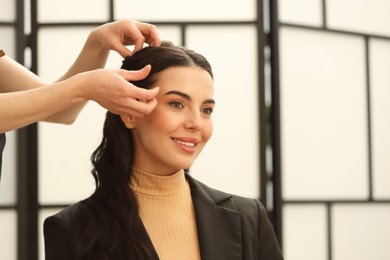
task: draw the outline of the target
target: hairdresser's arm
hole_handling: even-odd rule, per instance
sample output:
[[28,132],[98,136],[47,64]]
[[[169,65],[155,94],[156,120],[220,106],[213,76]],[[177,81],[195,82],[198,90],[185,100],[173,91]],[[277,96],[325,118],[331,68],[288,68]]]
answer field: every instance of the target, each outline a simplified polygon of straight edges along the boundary
[[[100,68],[105,66],[110,50],[117,51],[123,58],[133,54],[126,46],[134,45],[133,53],[140,50],[145,42],[152,46],[160,46],[160,38],[155,26],[147,23],[144,23],[133,20],[120,20],[122,21],[111,22],[98,27],[91,32],[81,52],[75,62],[65,74],[58,80],[60,81],[68,78],[78,73]],[[115,85],[116,81],[112,82],[105,80],[106,84],[97,83],[104,75],[99,75],[95,81],[84,82],[84,95],[87,100],[93,100],[114,113],[119,114],[135,115],[136,116],[147,114],[154,108],[153,103],[149,103],[145,112],[144,108],[145,104],[141,104],[134,99],[143,100],[152,100],[157,93],[156,91],[151,91],[145,95],[137,96],[135,92],[139,92],[135,86],[122,82],[122,84]],[[46,121],[57,122],[73,122],[86,103],[85,100],[45,119]],[[111,75],[111,78],[116,75]]]
[[[0,133],[19,128],[40,120],[69,107],[77,105],[81,102],[85,101],[87,96],[97,100],[102,106],[114,106],[120,109],[128,111],[131,115],[140,116],[150,113],[157,103],[154,97],[157,93],[158,89],[151,91],[138,88],[129,83],[128,80],[136,81],[146,77],[150,70],[150,66],[148,66],[139,71],[112,70],[99,69],[78,74],[66,80],[52,84],[23,91],[4,93],[0,94]],[[23,71],[25,68],[6,56],[0,59],[0,84],[5,83],[2,79],[9,67],[4,64],[17,67],[9,72],[15,74],[15,69]],[[30,82],[42,83],[39,78],[27,70],[21,73],[16,75]],[[141,100],[151,100],[148,103],[136,101],[138,97],[146,97]],[[83,86],[90,86],[94,83],[95,90],[90,93],[86,93],[91,88]],[[71,123],[72,121],[67,122],[64,117],[62,123]],[[136,107],[136,109],[129,111],[129,107]],[[113,98],[117,95],[118,99]],[[111,85],[115,87],[106,87]]]
[[[79,73],[104,66],[110,49],[117,50],[123,57],[132,54],[124,45],[135,44],[135,51],[139,50],[144,42],[152,46],[160,45],[160,39],[153,25],[126,20],[103,25],[92,31],[83,49],[74,64],[62,78],[54,84],[49,85],[37,76],[18,63],[6,56],[0,57],[0,133],[19,128],[40,120],[62,123],[72,123],[75,119],[87,100],[93,100],[114,113],[141,116],[149,113],[155,107],[156,103],[154,98],[158,90],[141,90],[126,81],[140,79],[148,73],[149,69],[143,72],[131,72],[119,70],[98,70]],[[150,103],[140,102],[136,100],[150,100]],[[81,74],[73,76],[76,72]]]

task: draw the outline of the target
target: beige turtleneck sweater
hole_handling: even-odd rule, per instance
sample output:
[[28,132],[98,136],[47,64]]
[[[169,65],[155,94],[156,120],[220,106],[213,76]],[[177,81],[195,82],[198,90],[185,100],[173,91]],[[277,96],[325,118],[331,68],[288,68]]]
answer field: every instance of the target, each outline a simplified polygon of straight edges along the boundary
[[139,214],[149,236],[161,260],[173,260],[177,259],[196,260],[200,260],[200,251],[198,241],[195,216],[189,185],[185,178],[184,170],[181,170],[174,174],[169,176],[162,176],[151,174],[135,168],[133,168],[133,173],[130,187],[135,193],[137,197],[139,205]]

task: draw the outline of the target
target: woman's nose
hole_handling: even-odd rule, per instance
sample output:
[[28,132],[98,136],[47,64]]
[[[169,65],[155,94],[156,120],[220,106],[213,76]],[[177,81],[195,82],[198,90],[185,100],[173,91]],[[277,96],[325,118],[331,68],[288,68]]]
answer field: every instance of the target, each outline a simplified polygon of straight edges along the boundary
[[186,120],[184,124],[185,128],[191,130],[201,130],[203,127],[203,120],[200,111],[190,111],[192,112],[188,112]]

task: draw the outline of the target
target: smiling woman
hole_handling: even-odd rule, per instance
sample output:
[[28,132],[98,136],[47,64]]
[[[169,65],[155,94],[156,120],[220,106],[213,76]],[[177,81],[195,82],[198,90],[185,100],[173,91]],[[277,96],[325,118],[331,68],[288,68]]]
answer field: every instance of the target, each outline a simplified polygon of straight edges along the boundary
[[203,56],[191,50],[164,42],[160,47],[147,47],[124,60],[122,68],[128,70],[136,70],[150,64],[152,68],[150,73],[145,79],[131,83],[146,89],[159,88],[156,108],[148,115],[141,118],[130,116],[120,116],[107,112],[103,133],[103,141],[91,156],[94,167],[92,171],[96,184],[95,192],[88,198],[65,209],[46,220],[44,226],[46,259],[184,259],[188,260],[195,259],[265,259],[280,260],[282,256],[271,225],[267,217],[265,209],[258,200],[240,197],[212,189],[189,176],[189,169],[212,135],[212,113],[215,104],[214,97],[213,76],[210,64]]
[[212,134],[212,126],[211,113],[214,107],[213,92],[213,83],[211,75],[206,71],[196,66],[189,67],[172,67],[160,72],[155,82],[151,87],[161,87],[157,98],[158,104],[152,113],[148,117],[140,118],[129,116],[122,116],[122,120],[125,124],[127,128],[132,129],[135,145],[135,154],[134,167],[142,169],[152,173],[156,173],[160,175],[170,175],[180,169],[185,169],[190,167],[195,159],[209,140]]

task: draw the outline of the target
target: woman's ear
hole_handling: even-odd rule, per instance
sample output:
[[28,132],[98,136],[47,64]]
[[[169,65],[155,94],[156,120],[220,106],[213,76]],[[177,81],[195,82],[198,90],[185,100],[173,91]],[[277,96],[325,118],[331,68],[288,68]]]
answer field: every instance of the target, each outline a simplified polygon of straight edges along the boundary
[[135,120],[133,116],[126,116],[122,115],[120,116],[122,121],[128,129],[132,129],[135,128]]

